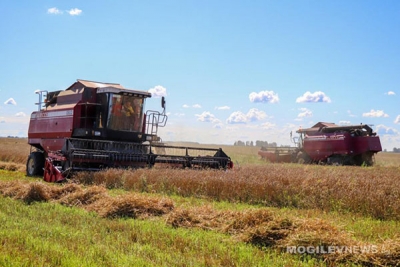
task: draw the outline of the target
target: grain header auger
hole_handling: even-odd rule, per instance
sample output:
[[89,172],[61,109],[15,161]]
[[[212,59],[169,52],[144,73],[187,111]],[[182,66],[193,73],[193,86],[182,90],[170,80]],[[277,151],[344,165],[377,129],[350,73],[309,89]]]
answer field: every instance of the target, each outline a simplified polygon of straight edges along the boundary
[[296,132],[300,135],[294,139],[297,146],[293,147],[262,148],[258,153],[262,158],[267,159],[272,162],[285,162],[312,163],[336,165],[342,165],[371,166],[374,162],[374,155],[382,150],[382,148],[379,136],[374,132],[370,126],[366,124],[350,125],[341,126],[331,123],[320,122],[310,128],[304,129],[300,129]]
[[158,128],[166,125],[167,117],[165,110],[165,100],[163,96],[161,102],[163,111],[144,110],[146,99],[151,97],[150,92],[128,89],[123,87],[119,84],[111,83],[105,83],[83,80],[78,80],[66,89],[52,92],[46,91],[35,91],[39,95],[38,110],[31,113],[28,135],[28,142],[31,146],[31,151],[26,164],[26,171],[28,176],[43,175],[45,182],[59,182],[63,181],[76,171],[96,171],[106,168],[128,168],[151,167],[157,165],[190,168],[208,168],[225,169],[234,167],[232,161],[221,149],[178,146],[172,146],[161,143],[161,138],[157,136]]

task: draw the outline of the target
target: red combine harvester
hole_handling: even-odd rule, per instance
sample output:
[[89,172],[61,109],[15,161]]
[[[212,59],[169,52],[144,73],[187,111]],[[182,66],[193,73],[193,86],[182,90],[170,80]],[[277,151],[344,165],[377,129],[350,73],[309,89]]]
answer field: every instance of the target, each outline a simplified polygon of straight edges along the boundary
[[262,148],[258,153],[261,157],[272,162],[286,162],[309,163],[315,163],[341,165],[364,165],[371,166],[374,162],[374,155],[382,150],[380,139],[372,129],[371,127],[365,124],[355,125],[340,126],[333,123],[329,123],[319,122],[311,128],[303,129],[298,129],[299,137],[295,139],[296,147],[288,147]]
[[165,112],[165,98],[161,99],[162,112],[149,110],[144,112],[145,99],[151,97],[150,92],[127,89],[118,84],[94,82],[85,80],[78,80],[65,90],[51,92],[45,91],[35,91],[39,95],[38,110],[31,114],[28,135],[28,142],[31,146],[31,151],[27,161],[26,171],[28,176],[43,175],[45,182],[62,182],[72,173],[76,171],[96,171],[106,168],[123,167],[127,168],[150,167],[159,164],[192,168],[233,168],[232,160],[221,149],[174,146],[164,145],[157,135],[158,127],[164,127],[168,118]]

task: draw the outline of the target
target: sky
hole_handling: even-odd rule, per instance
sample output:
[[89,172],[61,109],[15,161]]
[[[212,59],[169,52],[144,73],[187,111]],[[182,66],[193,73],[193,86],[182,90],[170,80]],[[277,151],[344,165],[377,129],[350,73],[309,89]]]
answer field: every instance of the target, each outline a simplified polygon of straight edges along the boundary
[[38,96],[36,90],[56,91],[66,89],[78,79],[117,83],[127,88],[153,92],[153,97],[147,100],[146,109],[161,110],[159,96],[166,96],[167,125],[158,131],[163,141],[187,141],[208,144],[232,144],[236,141],[259,141],[275,142],[279,145],[291,145],[290,132],[309,127],[321,121],[339,124],[369,124],[379,135],[384,149],[391,150],[400,147],[400,1],[394,0],[377,1],[363,0],[308,1],[304,0],[288,1],[183,0],[125,1],[57,1],[5,0],[0,2],[0,60],[2,67],[0,74],[0,136],[26,137],[31,113],[37,109]]

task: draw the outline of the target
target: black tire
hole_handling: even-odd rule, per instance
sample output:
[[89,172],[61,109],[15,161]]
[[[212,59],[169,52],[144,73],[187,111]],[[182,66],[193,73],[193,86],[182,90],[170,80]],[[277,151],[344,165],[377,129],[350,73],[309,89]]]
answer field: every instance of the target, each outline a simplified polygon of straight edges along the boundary
[[299,151],[296,158],[296,162],[299,164],[305,164],[305,160],[303,154],[304,153],[300,151],[300,153]]
[[373,155],[372,153],[367,152],[362,154],[362,164],[360,165],[369,166],[373,166],[374,162]]
[[297,163],[302,164],[308,164],[312,163],[312,160],[311,159],[306,152],[300,151],[299,151],[297,155]]
[[27,176],[33,177],[34,176],[42,176],[43,174],[44,164],[45,160],[44,155],[42,152],[32,152],[29,156],[27,161],[26,168],[26,172]]

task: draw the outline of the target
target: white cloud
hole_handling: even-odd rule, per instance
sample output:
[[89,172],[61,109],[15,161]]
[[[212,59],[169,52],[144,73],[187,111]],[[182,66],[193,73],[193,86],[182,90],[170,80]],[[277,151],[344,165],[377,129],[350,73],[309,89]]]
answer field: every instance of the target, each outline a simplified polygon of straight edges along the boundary
[[267,114],[263,111],[259,110],[255,108],[251,109],[250,109],[246,116],[249,121],[256,121],[261,120],[267,117]]
[[349,110],[347,110],[348,115],[351,117],[356,117],[356,115],[352,114],[353,113]]
[[384,94],[391,95],[396,95],[395,92],[391,91],[389,91],[386,93]]
[[313,115],[312,111],[306,108],[301,108],[298,110],[302,111],[298,114],[298,118],[310,117],[314,116]]
[[247,114],[245,114],[239,111],[235,112],[234,112],[230,115],[226,121],[229,124],[234,124],[252,122],[262,120],[268,117],[266,113],[263,111],[253,108],[248,111]]
[[4,104],[9,105],[17,105],[16,101],[12,98],[10,98],[4,102]]
[[[77,16],[82,14],[82,10],[81,10],[77,8],[72,8],[74,9],[66,10],[66,11],[69,15],[73,16]],[[63,11],[62,11],[55,7],[51,7],[53,8],[49,8],[47,11],[48,14],[59,15],[63,14]]]
[[218,129],[222,129],[224,125],[221,123],[217,123],[213,125],[213,128]]
[[298,97],[296,100],[297,103],[322,103],[320,102],[326,103],[330,103],[331,101],[331,100],[325,93],[321,91],[317,91],[313,93],[312,93],[308,91],[307,92],[303,94],[303,96]]
[[272,123],[268,122],[261,124],[261,127],[264,129],[273,129],[276,125]]
[[186,108],[191,108],[189,107],[196,108],[200,108],[203,107],[199,104],[195,104],[191,106],[190,106],[186,104],[185,104],[181,107]]
[[228,106],[223,106],[219,107],[215,107],[216,110],[228,110],[231,108]]
[[19,112],[14,115],[17,117],[24,117],[27,115],[23,112]]
[[339,123],[337,124],[345,126],[347,125],[351,125],[351,122],[349,121],[339,121]]
[[239,111],[236,111],[231,114],[226,121],[229,124],[243,124],[247,122],[247,118],[245,114]]
[[379,135],[396,135],[400,133],[395,129],[381,124],[376,127],[376,131],[378,134]]
[[220,119],[219,121],[212,113],[206,111],[201,114],[197,114],[194,116],[196,116],[198,121],[205,122],[220,123]]
[[167,96],[167,89],[160,85],[158,85],[148,90],[152,95],[152,97],[156,97],[156,98],[158,97]]
[[67,11],[71,16],[77,16],[81,14],[82,12],[83,11],[77,8],[72,8],[74,9],[69,9],[71,10]]
[[52,14],[57,15],[64,13],[57,8],[55,7],[52,8],[49,8],[47,11],[48,14]]
[[277,94],[272,91],[261,91],[257,93],[255,92],[250,93],[249,97],[250,101],[250,102],[257,103],[261,102],[262,103],[275,103],[279,102],[279,99],[278,94]]
[[400,115],[398,115],[395,120],[394,123],[399,124],[400,122]]
[[365,113],[364,112],[362,116],[365,117],[389,117],[389,115],[383,112],[385,111],[381,110],[373,110],[373,109],[369,112]]

